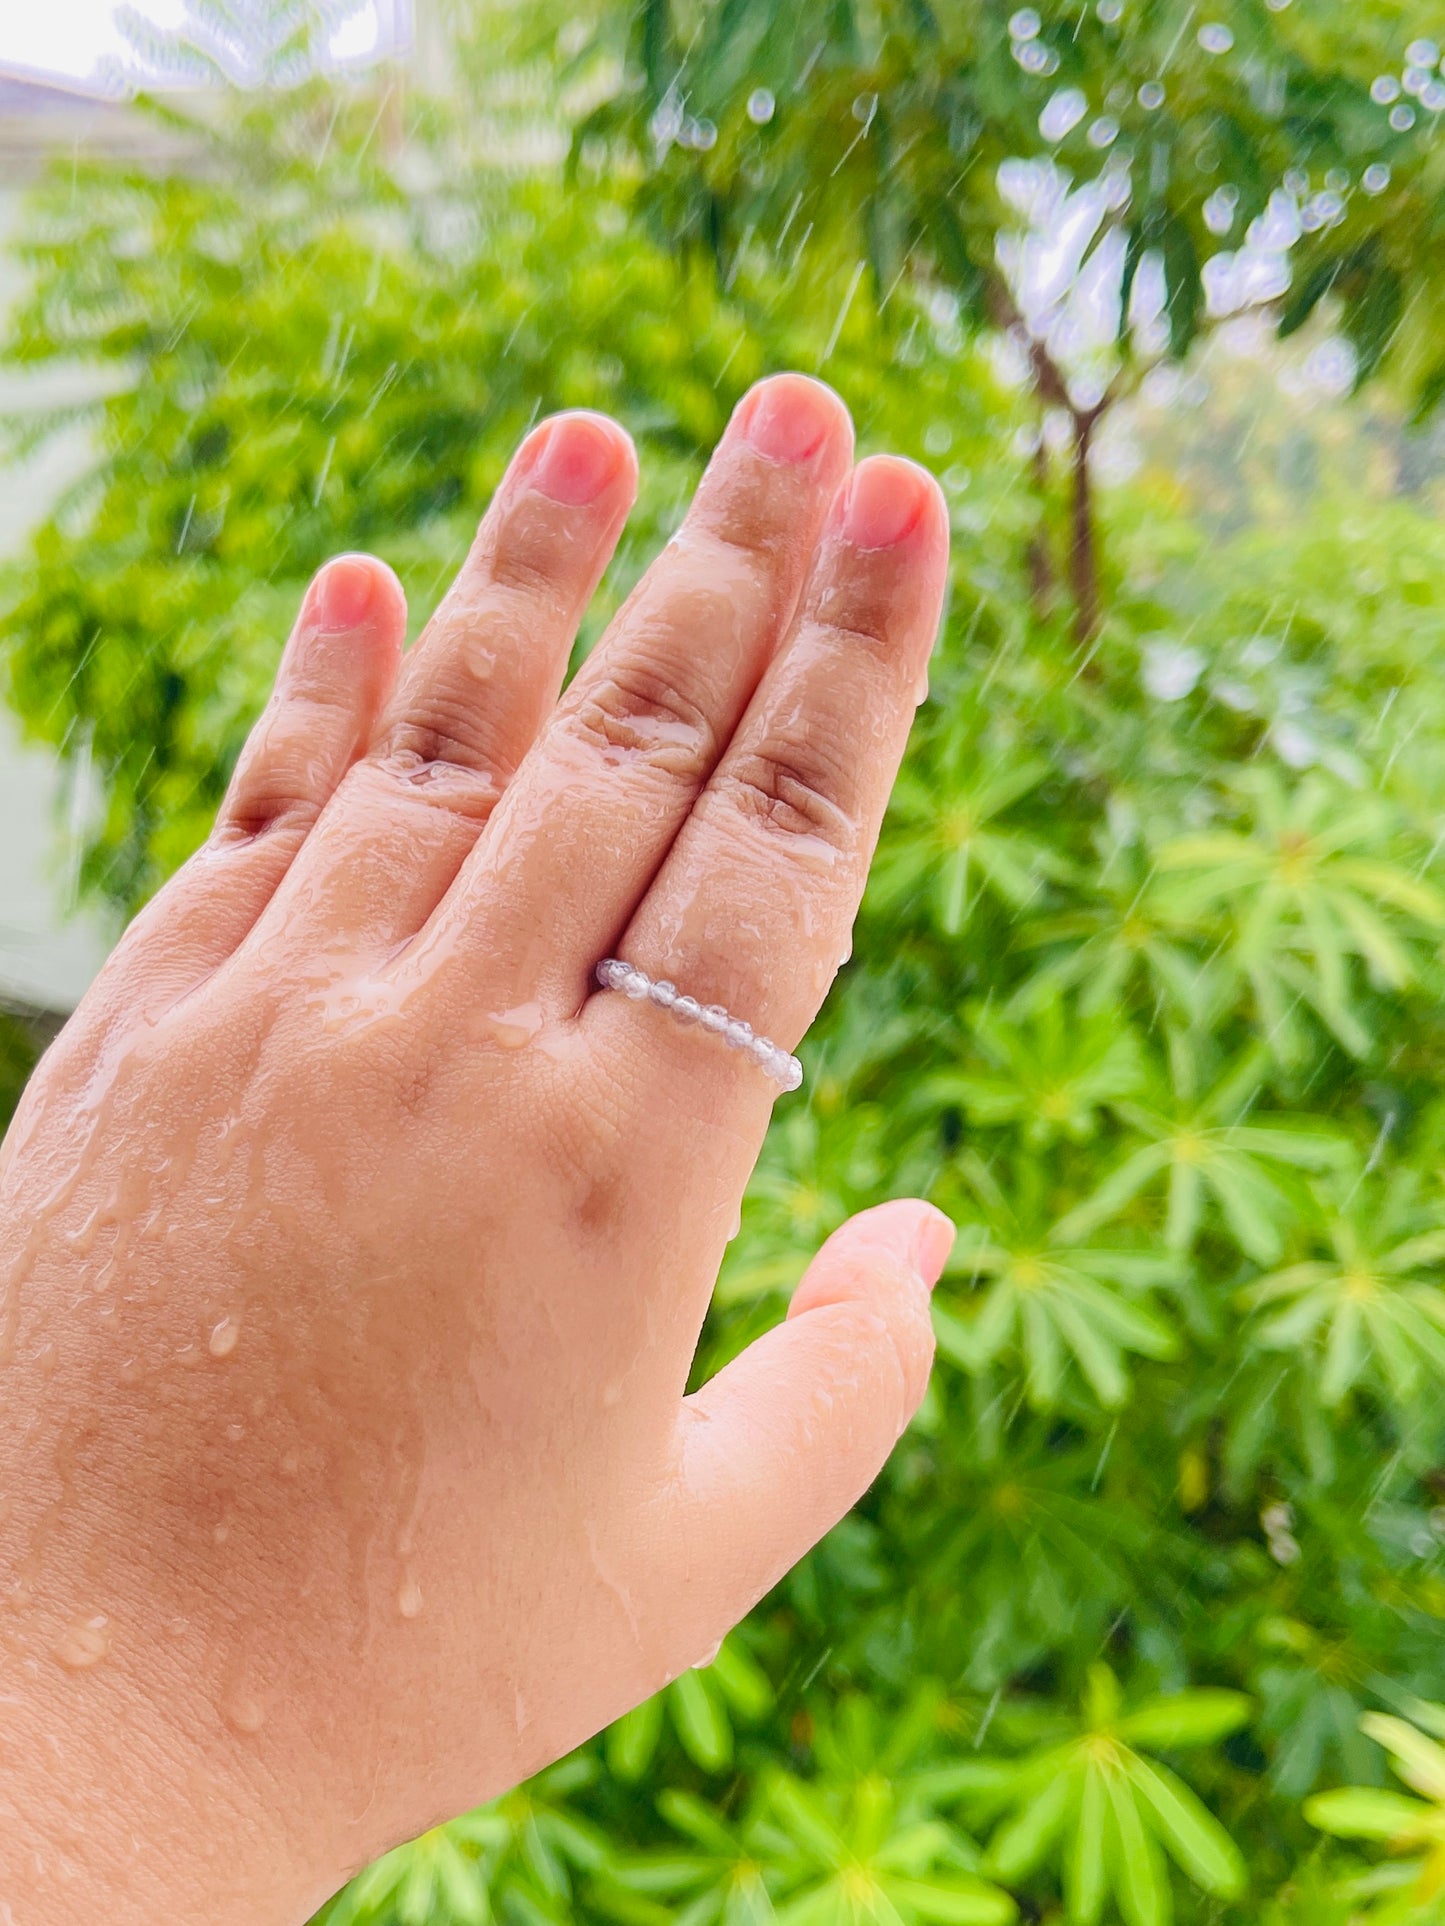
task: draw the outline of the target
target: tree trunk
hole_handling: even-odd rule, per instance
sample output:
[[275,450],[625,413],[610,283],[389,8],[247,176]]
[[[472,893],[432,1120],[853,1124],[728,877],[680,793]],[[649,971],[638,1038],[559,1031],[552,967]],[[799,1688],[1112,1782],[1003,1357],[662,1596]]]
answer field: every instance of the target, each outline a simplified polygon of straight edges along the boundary
[[1069,557],[1069,578],[1073,601],[1074,637],[1082,649],[1091,646],[1097,635],[1101,618],[1092,476],[1090,458],[1093,435],[1101,411],[1096,409],[1085,412],[1072,411],[1073,441],[1071,484],[1071,535]]
[[1026,564],[1031,608],[1036,621],[1043,622],[1052,611],[1056,585],[1049,545],[1048,516],[1048,492],[1049,473],[1048,454],[1041,426],[1031,459],[1032,475],[1039,516],[1027,545]]

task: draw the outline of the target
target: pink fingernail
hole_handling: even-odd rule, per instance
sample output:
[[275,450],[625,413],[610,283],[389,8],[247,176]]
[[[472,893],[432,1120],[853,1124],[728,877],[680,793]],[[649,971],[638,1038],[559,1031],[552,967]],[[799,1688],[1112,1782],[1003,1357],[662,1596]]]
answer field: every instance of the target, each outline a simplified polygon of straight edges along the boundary
[[848,489],[842,524],[844,536],[858,547],[876,549],[895,545],[906,537],[919,521],[930,491],[930,482],[922,471],[902,459],[878,456],[862,462],[855,470]]
[[938,1282],[956,1238],[956,1226],[943,1212],[928,1204],[914,1236],[911,1255],[914,1266],[931,1289]]
[[828,388],[800,375],[783,375],[763,382],[744,400],[740,413],[740,427],[750,443],[769,459],[799,464],[811,458],[821,447],[838,418],[839,404]]
[[584,413],[560,416],[543,427],[544,440],[539,460],[531,476],[532,485],[552,499],[565,505],[582,507],[595,501],[616,474],[623,454],[619,434],[602,420]]
[[313,621],[318,631],[342,631],[362,626],[371,611],[375,590],[376,572],[364,557],[342,556],[327,563],[314,581],[309,599]]

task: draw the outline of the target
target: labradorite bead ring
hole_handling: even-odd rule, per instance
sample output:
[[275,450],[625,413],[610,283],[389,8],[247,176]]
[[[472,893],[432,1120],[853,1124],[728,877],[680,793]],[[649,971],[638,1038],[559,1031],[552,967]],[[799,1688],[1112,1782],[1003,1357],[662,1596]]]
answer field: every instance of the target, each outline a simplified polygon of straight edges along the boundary
[[595,980],[601,989],[618,991],[635,1002],[647,1001],[685,1025],[694,1025],[715,1036],[726,1045],[745,1054],[784,1091],[796,1090],[804,1080],[802,1066],[798,1059],[767,1038],[756,1034],[747,1022],[732,1015],[721,1005],[701,1005],[696,998],[680,992],[675,984],[665,979],[655,980],[632,964],[618,958],[608,958],[596,965]]

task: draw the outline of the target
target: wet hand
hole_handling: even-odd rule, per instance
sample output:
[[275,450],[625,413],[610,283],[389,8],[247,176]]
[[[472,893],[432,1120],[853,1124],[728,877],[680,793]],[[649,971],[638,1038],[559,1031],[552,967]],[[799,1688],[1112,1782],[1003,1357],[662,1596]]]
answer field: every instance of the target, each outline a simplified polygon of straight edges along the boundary
[[24,1926],[161,1919],[295,1926],[365,1859],[541,1767],[697,1661],[868,1486],[921,1398],[933,1348],[926,1303],[952,1231],[927,1204],[890,1202],[844,1225],[804,1275],[787,1320],[691,1397],[685,1383],[717,1269],[778,1090],[744,1050],[593,981],[597,960],[615,954],[792,1049],[814,1015],[842,958],[938,620],[948,544],[942,499],[922,471],[885,457],[854,465],[847,414],[821,385],[781,376],[743,400],[681,526],[560,699],[571,642],[631,506],[636,464],[626,435],[599,416],[557,416],[524,442],[448,595],[405,660],[402,592],[380,562],[341,557],[313,582],[210,840],[135,922],[35,1077],[0,1155],[0,1918]]

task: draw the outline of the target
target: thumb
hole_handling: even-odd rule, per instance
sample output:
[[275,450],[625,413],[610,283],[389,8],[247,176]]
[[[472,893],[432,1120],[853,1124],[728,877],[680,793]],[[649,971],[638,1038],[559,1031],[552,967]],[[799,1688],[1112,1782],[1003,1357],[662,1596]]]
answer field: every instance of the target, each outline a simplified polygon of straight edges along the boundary
[[677,1507],[669,1521],[673,1595],[685,1586],[689,1629],[700,1634],[699,1651],[732,1626],[860,1497],[878,1473],[923,1397],[935,1347],[927,1302],[954,1241],[954,1226],[940,1210],[916,1199],[878,1205],[851,1219],[829,1238],[799,1283],[785,1322],[769,1331],[682,1405],[680,1474],[671,1494]]

